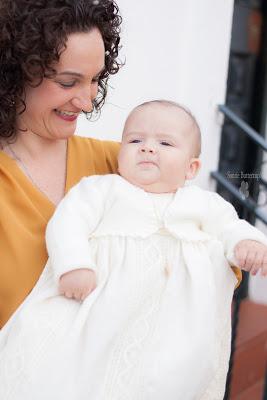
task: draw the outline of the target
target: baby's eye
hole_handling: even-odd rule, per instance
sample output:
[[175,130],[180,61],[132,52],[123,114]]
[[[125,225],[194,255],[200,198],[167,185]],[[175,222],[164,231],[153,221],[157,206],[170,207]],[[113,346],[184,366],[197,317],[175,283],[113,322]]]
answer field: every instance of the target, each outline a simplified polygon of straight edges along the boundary
[[160,144],[166,146],[172,146],[172,144],[166,141],[161,141]]
[[139,143],[142,141],[138,139],[134,139],[129,142],[131,143]]

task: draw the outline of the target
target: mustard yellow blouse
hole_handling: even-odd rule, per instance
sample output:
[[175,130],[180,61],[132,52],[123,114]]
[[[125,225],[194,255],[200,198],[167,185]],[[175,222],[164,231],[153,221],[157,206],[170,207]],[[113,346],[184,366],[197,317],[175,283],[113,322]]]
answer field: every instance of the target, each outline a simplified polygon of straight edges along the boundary
[[[45,231],[46,225],[54,211],[55,207],[47,197],[35,187],[29,179],[12,159],[2,151],[0,151],[0,280],[0,329],[30,292],[38,279],[47,261],[47,254],[45,246]],[[98,174],[113,173],[117,171],[117,156],[119,148],[119,143],[72,136],[68,141],[66,192],[84,176]]]

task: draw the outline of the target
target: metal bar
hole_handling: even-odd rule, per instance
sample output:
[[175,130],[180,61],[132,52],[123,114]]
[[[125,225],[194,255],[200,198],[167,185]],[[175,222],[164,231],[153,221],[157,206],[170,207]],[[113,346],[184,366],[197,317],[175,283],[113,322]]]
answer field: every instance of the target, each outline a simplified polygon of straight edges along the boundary
[[[219,172],[218,171],[210,173],[212,177],[235,197],[244,207],[246,209],[252,212],[255,216],[257,218],[267,225],[267,215],[261,211],[256,203],[249,198],[244,198],[237,188]],[[236,125],[261,148],[265,151],[267,151],[267,142],[257,131],[252,128],[225,105],[219,105],[218,108],[226,117]],[[232,372],[233,356],[235,352],[235,346],[239,313],[239,309],[242,299],[237,296],[234,308],[233,319],[231,350],[231,354],[225,392],[224,396],[224,400],[228,400],[230,395]],[[263,400],[267,400],[267,367],[265,373],[265,383],[264,387]],[[261,182],[266,188],[266,181],[261,178]]]
[[267,400],[267,367],[266,365],[265,374],[265,378],[264,389],[263,396],[262,400]]
[[229,363],[229,367],[227,375],[225,390],[223,400],[229,400],[230,398],[230,394],[232,379],[232,372],[234,360],[234,354],[236,349],[236,345],[237,329],[239,322],[239,313],[242,300],[243,299],[236,298],[235,302],[233,304],[232,326],[231,350]]
[[267,151],[267,142],[257,131],[252,128],[225,105],[219,105],[218,107],[221,112],[229,119],[234,122],[237,126],[243,130],[246,134],[248,136],[264,150]]
[[261,211],[255,202],[248,198],[244,198],[240,193],[238,189],[230,182],[219,172],[217,171],[213,171],[215,172],[211,172],[211,176],[225,188],[246,208],[250,211],[253,212],[256,217],[260,220],[267,225],[267,215]]

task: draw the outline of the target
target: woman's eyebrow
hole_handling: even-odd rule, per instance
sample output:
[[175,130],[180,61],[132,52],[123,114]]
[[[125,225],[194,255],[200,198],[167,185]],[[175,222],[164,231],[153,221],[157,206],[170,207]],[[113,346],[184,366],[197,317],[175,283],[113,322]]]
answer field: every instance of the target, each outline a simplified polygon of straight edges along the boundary
[[56,74],[58,75],[56,76],[67,75],[75,76],[79,77],[83,77],[83,75],[79,73],[72,71],[64,71]]
[[[73,76],[81,78],[85,77],[84,76],[84,75],[75,71],[67,70],[68,71],[64,71],[57,73],[57,76],[67,75],[68,76]],[[104,71],[105,67],[103,67],[94,77],[94,79],[100,76],[103,71]]]

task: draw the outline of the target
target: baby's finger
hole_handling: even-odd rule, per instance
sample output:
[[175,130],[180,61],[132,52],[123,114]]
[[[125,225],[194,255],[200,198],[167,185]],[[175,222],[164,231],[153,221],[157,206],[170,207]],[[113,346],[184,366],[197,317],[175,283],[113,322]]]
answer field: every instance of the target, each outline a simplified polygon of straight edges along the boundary
[[74,293],[70,291],[65,291],[64,293],[65,297],[69,298],[70,299],[74,298]]
[[256,253],[253,251],[249,251],[247,254],[245,261],[245,263],[243,269],[247,271],[251,271],[251,270],[254,265],[255,257],[256,257]]
[[59,293],[65,295],[68,291],[68,293],[72,293],[72,289],[70,285],[68,284],[64,278],[61,278],[59,282],[59,287],[58,285],[59,291]]
[[261,275],[263,276],[267,276],[267,258],[266,254],[263,258],[262,266],[261,271]]
[[85,292],[81,295],[81,299],[79,300],[83,301],[87,298],[86,297],[91,293],[89,292]]
[[254,267],[251,268],[249,272],[250,272],[251,275],[255,276],[259,270],[258,268],[254,266]]
[[242,245],[237,245],[234,251],[234,256],[236,260],[237,264],[240,268],[242,268],[244,267],[247,254],[248,251],[246,247]]
[[235,254],[235,258],[238,266],[243,269],[244,269],[246,261],[247,251],[241,250],[240,251],[238,250]]
[[78,301],[82,300],[81,299],[82,293],[79,291],[77,291],[73,293],[73,298]]
[[259,253],[255,255],[255,258],[250,271],[252,275],[256,275],[259,270],[262,266],[263,260],[263,254]]

